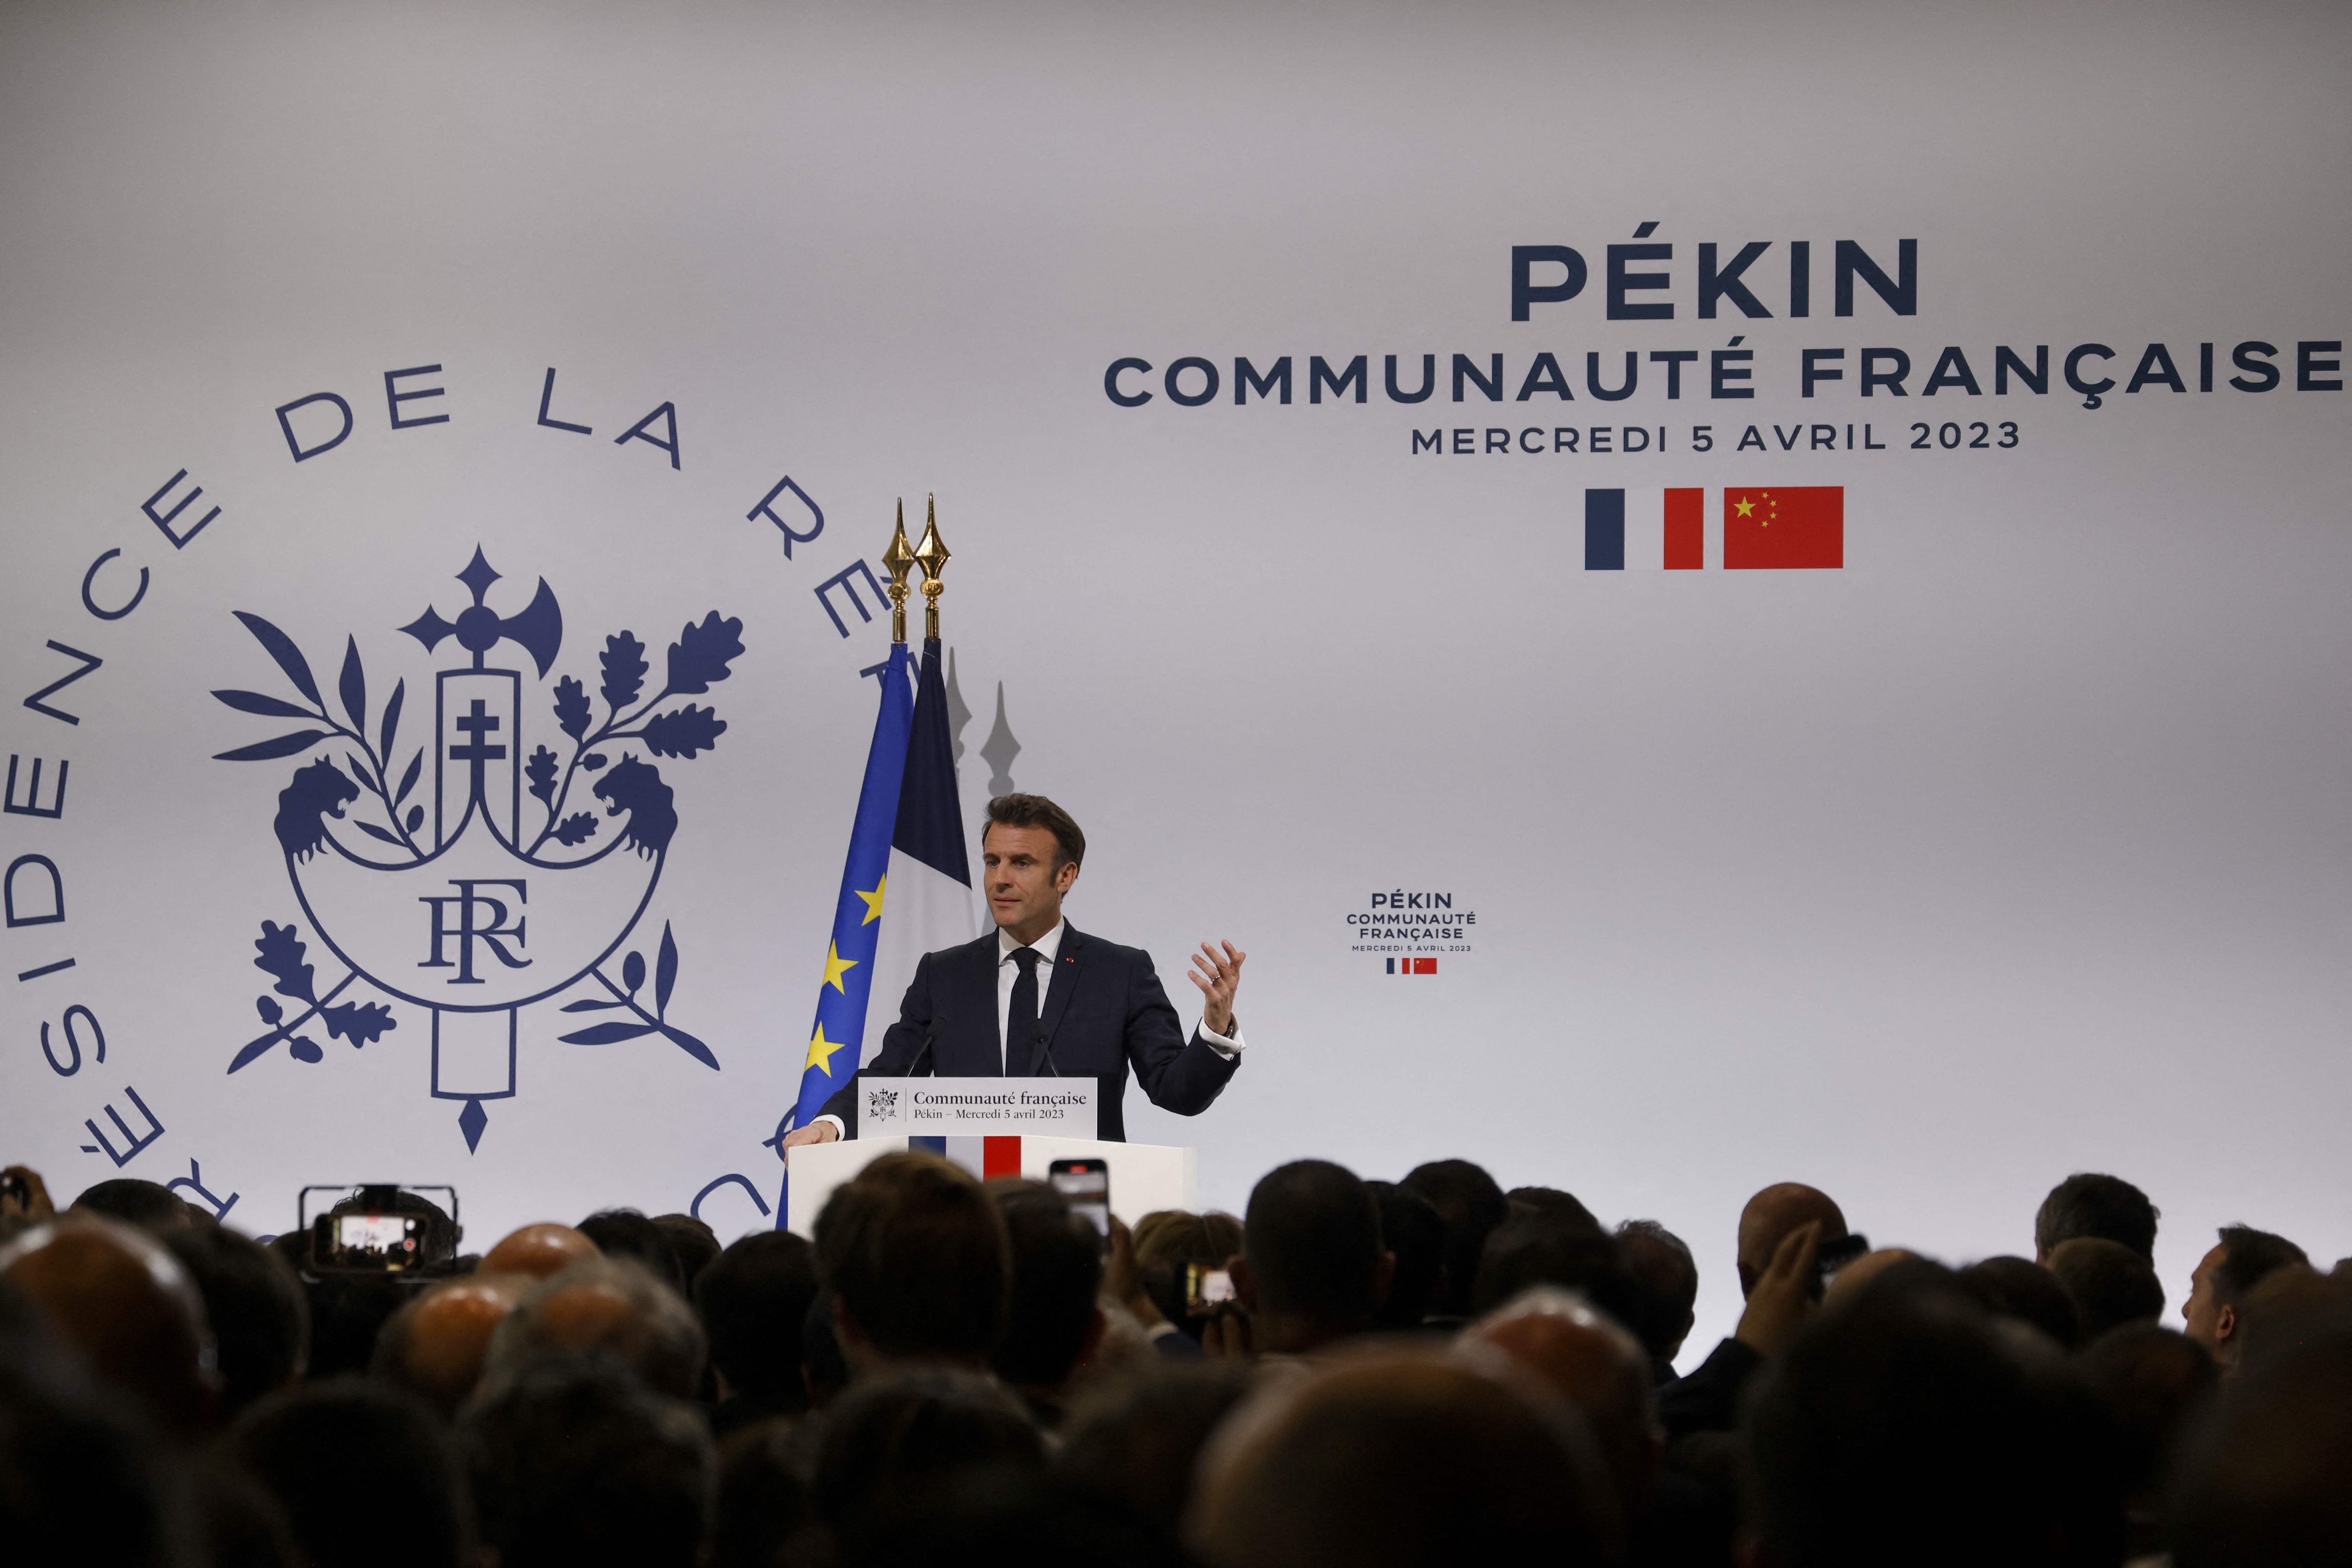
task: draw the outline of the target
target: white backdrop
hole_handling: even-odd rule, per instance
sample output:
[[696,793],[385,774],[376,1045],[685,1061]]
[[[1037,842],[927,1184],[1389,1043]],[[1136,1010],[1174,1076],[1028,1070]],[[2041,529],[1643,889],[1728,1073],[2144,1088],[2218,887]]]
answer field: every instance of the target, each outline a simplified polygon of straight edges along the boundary
[[[1178,969],[1203,936],[1246,945],[1246,1067],[1212,1113],[1187,1123],[1129,1099],[1134,1138],[1199,1144],[1204,1199],[1237,1209],[1266,1167],[1310,1152],[1382,1176],[1448,1153],[1672,1226],[1700,1256],[1702,1350],[1737,1314],[1731,1230],[1743,1196],[1775,1178],[1823,1184],[1869,1235],[1956,1259],[2030,1248],[2033,1205],[2070,1170],[2114,1169],[2156,1197],[2173,1302],[2215,1225],[2244,1218],[2332,1258],[2352,1248],[2340,1154],[2352,1014],[2346,416],[2295,345],[2345,340],[2352,18],[2333,5],[1855,4],[1251,7],[10,5],[0,20],[1,751],[71,771],[61,816],[0,816],[0,854],[58,866],[67,918],[49,922],[47,872],[21,870],[5,953],[0,1146],[71,1196],[146,1130],[121,1174],[201,1178],[254,1231],[287,1226],[300,1183],[393,1178],[456,1184],[473,1235],[617,1203],[672,1210],[731,1172],[774,1197],[773,1131],[797,1080],[887,635],[819,584],[880,554],[893,497],[939,492],[972,810],[999,680],[1021,751],[1012,776],[1072,808],[1094,846],[1071,916]],[[297,907],[271,820],[298,764],[207,760],[295,727],[214,702],[216,687],[296,695],[232,610],[264,616],[305,649],[328,704],[350,637],[376,708],[405,679],[403,756],[430,734],[432,672],[466,662],[396,629],[470,602],[453,576],[480,545],[507,616],[546,578],[565,631],[545,681],[518,649],[525,743],[558,742],[552,692],[625,626],[655,666],[686,622],[740,616],[744,652],[703,697],[729,727],[708,753],[660,764],[679,823],[631,950],[679,949],[669,1021],[709,1047],[717,1074],[657,1035],[593,1047],[556,1038],[615,1013],[520,1012],[515,1083],[468,1153],[455,1100],[431,1098],[431,1015],[400,1001],[380,1039],[226,1067],[256,1034],[260,922],[299,922],[322,990],[342,973]],[[1660,574],[1584,571],[1584,488],[1843,486],[1843,570]],[[1350,935],[1374,892],[1435,890],[1478,917],[1470,950],[1402,979]],[[1608,318],[1608,247],[1668,243],[1668,320]],[[1746,276],[1768,318],[1696,316],[1698,246],[1773,242]],[[1510,319],[1513,246],[1573,246],[1590,267],[1581,294]],[[1833,247],[1853,240],[1893,279],[1903,239],[1917,241],[1915,314],[1863,284],[1835,315]],[[354,410],[347,441],[297,463],[273,409],[328,391]],[[1656,361],[1622,403],[1591,395],[1586,353],[1616,382],[1625,351],[1697,353],[1670,401]],[[753,504],[787,473],[824,514],[791,550]],[[1370,395],[1308,402],[1308,355],[1363,355]],[[1235,362],[1289,355],[1294,401],[1232,403]],[[2048,395],[1992,385],[1998,345],[2053,351]],[[1160,374],[1187,354],[1221,368],[1217,399],[1178,407]],[[1500,353],[1506,399],[1453,395],[1452,356]],[[1754,398],[1711,397],[1708,357],[1739,334]],[[2060,365],[2088,342],[2116,384],[2091,411]],[[1438,356],[1430,402],[1391,402],[1381,367]],[[1858,386],[1865,347],[1908,353],[1906,395]],[[2245,341],[2276,345],[2274,391],[2230,387]],[[1662,428],[1666,451],[1592,453],[1591,426]],[[1556,353],[1576,397],[1515,396],[1538,352]],[[140,510],[204,487],[176,549]],[[1923,385],[1946,346],[1962,347],[1982,393]],[[1790,241],[1809,242],[1811,315],[1789,319]],[[1801,351],[1832,346],[1846,374],[1801,396]],[[703,1205],[723,1234],[760,1223],[740,1186]],[[678,451],[615,437],[669,403]],[[2186,388],[2122,385],[2161,342]],[[445,395],[387,411],[383,373]]]

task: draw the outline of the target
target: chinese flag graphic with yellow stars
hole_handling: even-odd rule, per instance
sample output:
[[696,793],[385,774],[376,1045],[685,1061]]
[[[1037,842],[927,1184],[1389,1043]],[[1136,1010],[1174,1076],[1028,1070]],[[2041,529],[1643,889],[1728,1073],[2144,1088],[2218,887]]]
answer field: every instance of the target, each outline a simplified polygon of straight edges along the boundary
[[1723,564],[1726,569],[1836,569],[1843,567],[1843,487],[1775,487],[1725,489],[1724,494]]

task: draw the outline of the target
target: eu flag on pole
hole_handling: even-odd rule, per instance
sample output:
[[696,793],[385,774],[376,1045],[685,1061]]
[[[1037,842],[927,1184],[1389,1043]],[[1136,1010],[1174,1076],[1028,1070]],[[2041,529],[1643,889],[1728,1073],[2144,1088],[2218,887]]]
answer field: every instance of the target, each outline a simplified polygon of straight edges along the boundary
[[[912,720],[908,648],[895,642],[881,678],[880,705],[851,835],[792,1127],[806,1126],[857,1068],[872,978]],[[774,1214],[778,1229],[785,1226],[787,1207],[781,1192]]]

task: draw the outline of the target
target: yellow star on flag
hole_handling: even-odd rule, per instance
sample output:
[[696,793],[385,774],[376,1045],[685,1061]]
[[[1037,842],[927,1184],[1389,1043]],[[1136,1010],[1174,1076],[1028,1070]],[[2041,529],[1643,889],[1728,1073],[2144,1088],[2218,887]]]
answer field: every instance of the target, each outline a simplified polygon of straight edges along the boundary
[[1754,503],[1744,497],[1735,503],[1736,511],[1742,517],[1751,516],[1754,510]]
[[825,1039],[822,1022],[811,1042],[804,1067],[815,1067],[825,1072],[828,1078],[832,1077],[829,1062],[830,1056],[845,1047],[847,1042],[830,1042]]
[[861,924],[871,923],[877,920],[881,912],[887,886],[887,875],[877,882],[877,887],[870,892],[853,889],[857,897],[866,901],[867,909]]
[[842,978],[849,969],[856,967],[862,961],[844,960],[839,957],[836,944],[829,942],[827,958],[824,962],[824,984],[832,985],[836,991],[845,995],[845,987],[842,983]]

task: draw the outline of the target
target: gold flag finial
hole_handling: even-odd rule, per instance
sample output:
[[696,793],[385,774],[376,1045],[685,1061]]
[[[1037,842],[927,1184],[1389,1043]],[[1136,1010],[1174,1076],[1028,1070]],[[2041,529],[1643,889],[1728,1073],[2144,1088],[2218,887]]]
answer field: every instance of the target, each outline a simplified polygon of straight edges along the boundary
[[892,604],[892,635],[894,644],[903,644],[906,640],[906,605],[909,591],[906,583],[910,570],[918,559],[906,538],[903,517],[903,498],[898,500],[897,521],[893,537],[882,556],[889,579],[887,593]]
[[926,637],[932,640],[940,637],[939,599],[944,586],[940,573],[951,554],[941,540],[936,523],[935,495],[928,501],[926,527],[920,541],[913,552],[913,558],[923,569],[925,575],[922,589],[926,601]]

